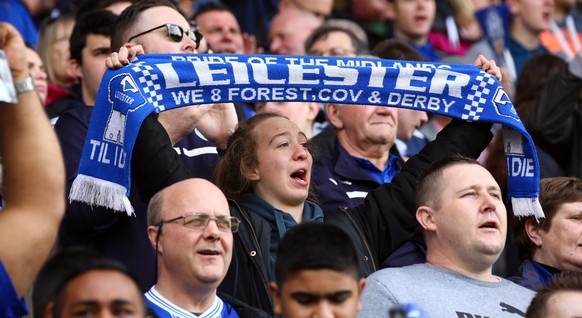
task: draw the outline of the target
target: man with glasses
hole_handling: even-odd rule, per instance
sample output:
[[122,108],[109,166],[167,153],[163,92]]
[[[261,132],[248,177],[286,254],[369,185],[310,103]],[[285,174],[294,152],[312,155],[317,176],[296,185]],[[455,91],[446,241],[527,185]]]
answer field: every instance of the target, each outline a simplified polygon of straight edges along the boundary
[[[147,203],[142,203],[136,191],[130,198],[136,212],[135,217],[79,202],[67,202],[65,215],[59,230],[59,245],[64,248],[74,246],[89,246],[98,250],[104,255],[123,263],[137,278],[143,290],[147,290],[153,284],[154,254],[145,235]],[[70,66],[81,81],[81,98],[72,102],[71,109],[61,114],[54,128],[61,146],[66,170],[67,190],[71,187],[76,176],[96,98],[98,89],[105,70],[105,60],[111,53],[110,49],[112,28],[117,18],[115,14],[101,9],[81,15],[75,24],[70,41],[71,55]]]
[[[106,64],[110,68],[118,68],[128,64],[132,57],[139,53],[196,53],[201,40],[201,36],[196,29],[192,29],[190,23],[176,8],[170,0],[143,0],[133,4],[121,14],[115,24],[111,44],[114,52]],[[183,107],[160,113],[158,119],[167,132],[172,143],[180,154],[190,158],[195,156],[202,161],[189,166],[197,177],[211,178],[213,169],[219,157],[214,146],[225,148],[228,135],[234,128],[238,120],[233,105],[229,104],[219,104],[197,105],[189,107]],[[184,136],[189,136],[180,144],[176,145]],[[195,127],[204,138],[194,132]]]
[[[123,262],[133,274],[137,276],[143,291],[149,289],[155,282],[155,255],[150,246],[146,231],[147,225],[147,202],[143,203],[137,191],[133,188],[130,200],[135,210],[135,216],[130,216],[109,210],[93,208],[80,202],[74,202],[70,204],[60,232],[61,243],[65,241],[69,244],[89,244],[102,251],[105,255]],[[147,53],[194,53],[201,38],[169,0],[145,0],[136,2],[125,10],[115,21],[110,23],[114,30],[111,36],[111,47],[127,58],[128,53],[136,54],[135,46],[140,44]],[[159,115],[159,122],[154,115],[146,118],[167,128],[168,136],[158,135],[159,138],[170,138],[174,147],[170,151],[177,151],[185,164],[196,177],[210,179],[214,168],[219,159],[215,145],[191,131],[196,127],[209,139],[219,131],[221,123],[229,123],[228,112],[231,108],[236,123],[236,115],[232,106],[224,105],[206,105],[181,108],[177,112],[169,111]],[[77,153],[76,159],[67,164],[67,173],[71,173],[71,183],[74,178],[81,153],[91,113],[84,112],[75,122],[84,128],[84,134],[69,134],[68,139],[75,139],[74,149]],[[196,120],[200,120],[214,130],[202,129]],[[148,178],[150,173],[139,174],[136,178]],[[67,135],[65,131],[61,134],[57,128],[57,133],[63,136]],[[68,146],[69,151],[74,146]]]
[[165,28],[171,41],[176,42],[181,42],[185,34],[187,36],[196,43],[196,48],[198,48],[200,44],[200,40],[202,39],[202,34],[198,30],[194,29],[187,29],[185,30],[178,25],[174,24],[167,23],[152,28],[137,34],[128,39],[128,43],[138,37],[157,30]]
[[145,295],[147,304],[160,318],[169,317],[269,317],[266,313],[248,306],[226,295],[217,296],[217,288],[225,277],[231,261],[233,246],[233,233],[237,231],[240,221],[235,217],[230,216],[228,203],[224,195],[214,184],[202,179],[187,179],[161,190],[152,198],[148,207],[148,225],[147,232],[152,247],[156,250],[158,269],[158,281]]

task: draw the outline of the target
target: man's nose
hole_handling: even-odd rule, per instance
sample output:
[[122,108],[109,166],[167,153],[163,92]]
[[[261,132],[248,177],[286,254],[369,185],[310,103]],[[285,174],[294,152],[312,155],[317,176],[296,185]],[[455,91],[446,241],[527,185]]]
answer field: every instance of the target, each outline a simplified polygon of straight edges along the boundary
[[321,301],[318,305],[314,314],[311,318],[333,318],[334,314],[332,306],[326,301]]

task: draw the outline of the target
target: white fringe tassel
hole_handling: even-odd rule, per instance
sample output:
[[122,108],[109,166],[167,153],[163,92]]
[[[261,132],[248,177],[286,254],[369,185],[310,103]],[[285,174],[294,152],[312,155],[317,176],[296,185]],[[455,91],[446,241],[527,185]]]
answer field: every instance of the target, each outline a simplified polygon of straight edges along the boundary
[[535,216],[537,221],[541,218],[545,218],[544,213],[540,204],[538,198],[511,198],[511,201],[513,209],[513,214],[520,217],[531,216]]
[[85,175],[79,174],[73,182],[69,195],[69,201],[78,201],[86,203],[92,206],[102,206],[121,212],[126,212],[128,216],[135,216],[133,208],[129,200],[126,196],[126,188],[118,184],[93,177]]

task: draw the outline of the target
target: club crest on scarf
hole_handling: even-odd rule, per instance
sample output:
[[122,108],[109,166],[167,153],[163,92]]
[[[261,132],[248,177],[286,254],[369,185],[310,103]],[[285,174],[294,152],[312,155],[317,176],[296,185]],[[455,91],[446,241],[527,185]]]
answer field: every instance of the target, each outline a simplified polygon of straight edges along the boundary
[[518,121],[521,121],[509,98],[506,92],[501,88],[497,88],[497,89],[494,95],[493,102],[498,115],[512,118]]
[[144,105],[146,101],[134,81],[129,74],[124,73],[114,77],[109,81],[108,90],[109,91],[108,100],[111,105],[110,117],[107,121],[104,133],[103,139],[110,142],[123,146],[125,131],[125,126],[127,113]]

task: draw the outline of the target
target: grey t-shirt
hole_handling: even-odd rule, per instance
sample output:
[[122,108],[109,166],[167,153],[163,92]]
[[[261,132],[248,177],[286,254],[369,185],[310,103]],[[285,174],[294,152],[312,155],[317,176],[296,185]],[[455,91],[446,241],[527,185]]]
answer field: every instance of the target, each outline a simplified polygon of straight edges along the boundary
[[358,315],[358,318],[389,317],[389,309],[395,305],[412,303],[422,307],[429,318],[471,318],[475,317],[486,318],[512,318],[523,317],[526,310],[535,293],[529,290],[502,278],[497,282],[486,282],[467,277],[457,273],[442,268],[427,264],[418,264],[399,268],[389,268],[378,271],[369,276],[362,297],[362,308]]

